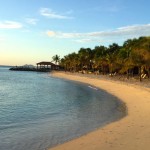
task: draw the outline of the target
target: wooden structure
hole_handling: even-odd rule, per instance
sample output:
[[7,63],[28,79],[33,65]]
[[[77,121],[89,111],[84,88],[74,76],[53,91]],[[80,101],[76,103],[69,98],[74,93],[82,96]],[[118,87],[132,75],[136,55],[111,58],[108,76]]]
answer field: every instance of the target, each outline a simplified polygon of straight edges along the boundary
[[60,66],[59,65],[55,65],[55,64],[51,62],[46,62],[45,61],[37,63],[37,67],[35,67],[31,65],[18,66],[10,68],[10,70],[19,71],[31,71],[46,72],[50,72],[52,70],[60,70]]
[[57,70],[59,69],[59,65],[55,65],[54,63],[50,62],[43,62],[45,61],[37,63],[37,70],[42,71],[43,70],[44,71]]

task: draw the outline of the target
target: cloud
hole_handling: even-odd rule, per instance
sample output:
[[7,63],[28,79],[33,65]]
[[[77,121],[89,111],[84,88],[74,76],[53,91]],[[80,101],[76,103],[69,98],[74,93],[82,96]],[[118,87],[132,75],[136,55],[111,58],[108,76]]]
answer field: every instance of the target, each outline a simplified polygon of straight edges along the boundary
[[56,32],[52,31],[47,31],[47,35],[50,37],[53,37],[57,35]]
[[[48,18],[55,19],[71,19],[73,18],[66,15],[63,15],[55,12],[48,8],[42,8],[40,9],[40,13],[43,17],[44,16]],[[71,13],[71,11],[70,11],[65,14],[67,14]]]
[[29,24],[34,25],[36,25],[38,21],[38,19],[30,18],[26,18],[26,22]]
[[130,32],[138,32],[136,31],[140,32],[144,30],[145,31],[150,31],[150,24],[145,24],[143,25],[135,25],[123,27],[118,28],[119,31]]
[[59,32],[51,31],[47,31],[46,33],[49,37],[60,38],[71,38],[76,40],[74,41],[81,42],[90,42],[99,41],[103,39],[105,39],[109,40],[114,39],[119,40],[125,38],[134,38],[142,36],[150,36],[150,24],[145,24],[143,25],[136,25],[128,26],[117,28],[113,30],[103,31],[94,32],[84,33],[76,33],[72,32],[72,33]]
[[105,31],[97,32],[88,33],[89,36],[100,37],[105,37],[120,36],[136,36],[134,37],[139,36],[145,36],[150,35],[150,24],[147,24],[143,25],[136,25],[121,27],[114,30],[109,31]]
[[80,39],[74,40],[75,42],[82,43],[88,43],[91,42],[89,43],[94,42],[96,41],[99,42],[101,41],[97,39],[98,40],[94,39],[96,40],[88,38],[86,39]]
[[59,38],[79,38],[83,36],[83,34],[81,33],[69,33],[61,32],[51,31],[53,30],[49,30],[45,33],[50,37]]
[[21,23],[13,21],[2,21],[4,22],[0,22],[0,29],[19,29],[23,27],[23,25]]

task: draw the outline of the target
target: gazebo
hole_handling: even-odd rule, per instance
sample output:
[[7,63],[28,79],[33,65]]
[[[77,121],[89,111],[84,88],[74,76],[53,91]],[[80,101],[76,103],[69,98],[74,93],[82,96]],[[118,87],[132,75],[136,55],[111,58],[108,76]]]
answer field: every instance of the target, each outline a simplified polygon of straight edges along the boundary
[[46,70],[44,71],[49,70],[55,70],[57,65],[55,65],[55,64],[51,62],[46,62],[45,61],[37,63],[37,70]]

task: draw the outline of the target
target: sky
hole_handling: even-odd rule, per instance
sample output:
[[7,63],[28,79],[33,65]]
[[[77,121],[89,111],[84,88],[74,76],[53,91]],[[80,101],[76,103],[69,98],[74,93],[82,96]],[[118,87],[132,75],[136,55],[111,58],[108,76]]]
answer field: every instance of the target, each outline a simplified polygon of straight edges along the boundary
[[93,48],[96,46],[104,45],[107,46],[113,43],[117,43],[120,45],[122,45],[124,41],[130,38],[137,38],[141,36],[150,36],[150,0],[73,0],[75,1],[69,0],[0,0],[0,65],[18,65],[31,64],[36,65],[37,62],[44,61],[51,61],[53,56],[57,54],[62,58],[63,56],[73,52],[77,52],[81,47],[88,48]]

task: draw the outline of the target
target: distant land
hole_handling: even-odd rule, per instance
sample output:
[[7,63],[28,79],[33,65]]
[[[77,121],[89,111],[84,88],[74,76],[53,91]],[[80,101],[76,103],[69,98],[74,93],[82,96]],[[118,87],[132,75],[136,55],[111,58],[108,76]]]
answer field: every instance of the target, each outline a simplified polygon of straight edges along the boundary
[[12,67],[14,66],[4,65],[0,65],[0,67]]

